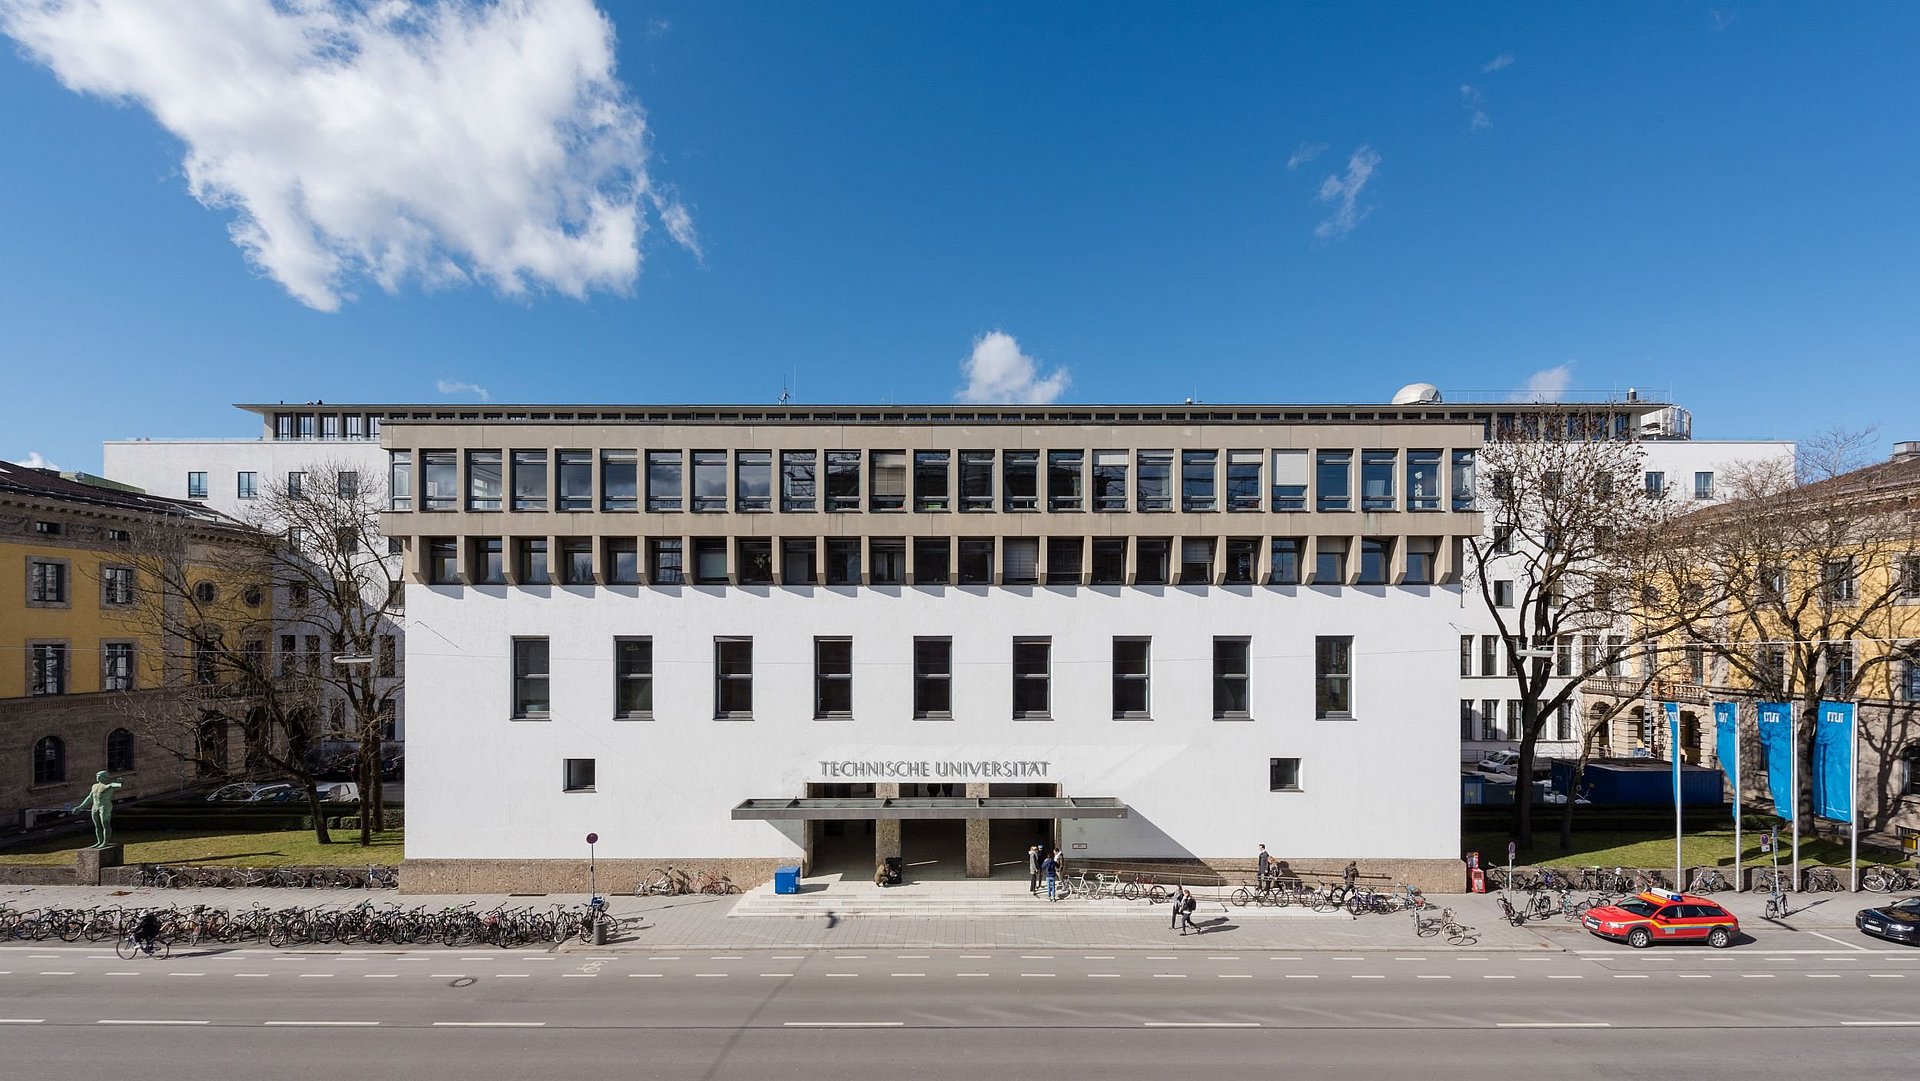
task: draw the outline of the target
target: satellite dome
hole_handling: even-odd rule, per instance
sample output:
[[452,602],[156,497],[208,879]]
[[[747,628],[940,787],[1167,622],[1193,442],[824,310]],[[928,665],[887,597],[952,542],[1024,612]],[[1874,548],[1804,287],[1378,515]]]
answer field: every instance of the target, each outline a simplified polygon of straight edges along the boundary
[[1392,398],[1392,404],[1397,405],[1424,404],[1438,404],[1443,400],[1439,389],[1432,383],[1411,383],[1400,389]]

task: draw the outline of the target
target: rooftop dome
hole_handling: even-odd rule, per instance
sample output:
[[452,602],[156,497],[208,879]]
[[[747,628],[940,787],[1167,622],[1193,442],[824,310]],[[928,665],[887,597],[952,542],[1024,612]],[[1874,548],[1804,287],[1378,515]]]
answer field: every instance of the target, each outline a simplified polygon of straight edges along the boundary
[[1411,383],[1400,389],[1392,398],[1391,404],[1398,405],[1423,404],[1437,404],[1443,401],[1439,388],[1432,383]]

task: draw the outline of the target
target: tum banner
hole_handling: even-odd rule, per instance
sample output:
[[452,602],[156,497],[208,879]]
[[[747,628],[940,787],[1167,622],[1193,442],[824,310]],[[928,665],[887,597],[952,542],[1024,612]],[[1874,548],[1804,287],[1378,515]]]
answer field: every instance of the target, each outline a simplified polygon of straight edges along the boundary
[[1716,702],[1712,706],[1715,720],[1715,743],[1716,759],[1727,779],[1729,787],[1733,794],[1732,802],[1737,816],[1740,803],[1738,708],[1735,702]]
[[1853,821],[1853,762],[1855,703],[1820,701],[1814,738],[1812,778],[1815,815],[1830,820],[1848,822]]
[[1774,813],[1788,820],[1794,819],[1797,803],[1793,793],[1794,765],[1793,713],[1789,703],[1758,703],[1758,727],[1766,765],[1768,787],[1774,806]]

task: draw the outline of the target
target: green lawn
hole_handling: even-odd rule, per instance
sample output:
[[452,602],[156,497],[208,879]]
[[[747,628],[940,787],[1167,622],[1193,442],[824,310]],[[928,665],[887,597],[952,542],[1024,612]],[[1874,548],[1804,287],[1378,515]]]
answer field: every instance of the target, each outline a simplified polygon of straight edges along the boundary
[[[1515,862],[1524,865],[1635,867],[1649,868],[1672,867],[1674,859],[1674,834],[1655,831],[1575,831],[1572,850],[1561,850],[1557,823],[1543,827],[1536,823],[1533,847],[1519,851]],[[1733,866],[1734,836],[1731,827],[1694,831],[1685,835],[1682,850],[1685,866]],[[1802,865],[1844,866],[1848,861],[1848,844],[1844,838],[1834,841],[1802,836],[1800,849]],[[1505,832],[1471,833],[1463,837],[1463,851],[1480,851],[1483,865],[1504,864],[1508,837]],[[1859,852],[1861,863],[1907,863],[1908,856],[1898,851],[1861,844]],[[1743,865],[1751,867],[1768,863],[1772,857],[1759,850],[1759,835],[1750,830],[1743,835]],[[1780,859],[1784,862],[1791,858],[1790,835],[1782,831]]]
[[[359,847],[357,830],[332,830],[333,845],[318,845],[311,830],[237,833],[177,831],[129,831],[114,838],[125,846],[124,863],[203,864],[258,867],[297,866],[365,867],[370,864],[396,865],[403,855],[403,831],[375,832],[371,848]],[[79,834],[0,852],[0,865],[56,865],[73,863],[75,850],[84,847],[89,835]]]

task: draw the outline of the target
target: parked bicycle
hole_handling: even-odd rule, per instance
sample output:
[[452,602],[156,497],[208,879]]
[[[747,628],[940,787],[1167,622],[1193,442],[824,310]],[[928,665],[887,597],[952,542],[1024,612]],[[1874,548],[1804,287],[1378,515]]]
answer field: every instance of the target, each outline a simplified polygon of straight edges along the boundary
[[1847,889],[1846,885],[1834,870],[1822,867],[1814,867],[1805,872],[1804,888],[1806,892],[1840,892]]
[[1908,871],[1897,867],[1871,866],[1861,872],[1860,883],[1862,888],[1869,891],[1883,893],[1905,891],[1920,889],[1920,871]]

